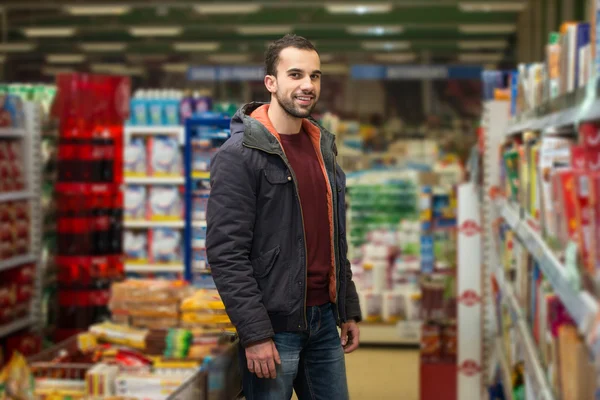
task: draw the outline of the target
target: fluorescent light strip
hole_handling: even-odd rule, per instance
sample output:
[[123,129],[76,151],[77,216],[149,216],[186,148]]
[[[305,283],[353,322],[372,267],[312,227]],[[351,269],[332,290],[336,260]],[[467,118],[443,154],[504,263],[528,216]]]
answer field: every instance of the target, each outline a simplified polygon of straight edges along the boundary
[[358,35],[374,35],[399,34],[403,32],[404,28],[399,25],[383,25],[381,26],[350,26],[346,28],[346,31],[351,34]]
[[241,26],[237,27],[237,32],[243,35],[276,35],[290,33],[292,30],[292,26],[286,25],[280,25],[264,26],[259,25],[255,26]]
[[243,63],[248,61],[250,57],[246,54],[215,54],[208,57],[209,60],[216,63]]
[[99,63],[97,64],[92,64],[90,67],[91,71],[97,73],[104,73],[120,75],[143,75],[145,72],[144,68],[140,67],[130,67],[126,65],[122,64],[104,63]]
[[398,63],[413,62],[416,58],[416,54],[412,53],[385,53],[381,54],[374,54],[373,57],[375,61],[383,62]]
[[211,15],[214,14],[249,14],[258,12],[263,7],[259,4],[255,4],[237,3],[233,4],[212,4],[198,5],[193,7],[198,13]]
[[497,2],[460,2],[458,5],[459,10],[463,12],[519,12],[523,11],[526,7],[526,2],[507,2],[503,3]]
[[75,16],[87,16],[110,15],[122,15],[130,12],[132,7],[126,6],[111,6],[93,5],[88,6],[68,6],[63,9],[68,13]]
[[24,28],[23,33],[28,37],[70,37],[75,35],[76,29],[71,27],[55,28],[45,28],[39,27],[41,28]]
[[503,54],[497,53],[462,53],[458,55],[458,60],[461,62],[482,63],[484,62],[488,63],[489,62],[499,62],[504,58]]
[[354,5],[344,4],[326,4],[325,7],[328,12],[334,14],[357,14],[361,15],[363,14],[386,13],[392,11],[392,5],[388,3],[378,3],[376,4],[358,4]]
[[46,62],[50,64],[69,64],[80,63],[84,62],[87,58],[83,55],[77,54],[49,54],[46,58]]
[[361,47],[366,50],[404,50],[410,48],[410,42],[402,41],[365,41],[361,43]]
[[322,64],[321,67],[321,71],[326,74],[347,74],[349,73],[349,69],[348,65],[344,64]]
[[173,73],[185,73],[189,70],[189,65],[184,63],[168,63],[162,65],[162,69],[166,72]]
[[76,71],[72,68],[60,67],[56,67],[46,66],[41,69],[41,73],[44,75],[53,76],[60,74],[66,74],[75,72]]
[[37,44],[33,43],[27,43],[23,42],[19,43],[15,42],[16,43],[0,43],[0,52],[28,52],[33,50],[36,48]]
[[124,51],[127,47],[127,43],[112,43],[108,42],[104,43],[97,42],[99,43],[83,43],[79,45],[81,49],[86,52],[120,52]]
[[507,47],[508,43],[502,40],[491,40],[485,41],[458,41],[458,48],[462,50],[467,50],[488,49],[503,49]]
[[173,44],[173,48],[177,51],[183,52],[208,51],[214,51],[220,48],[220,43],[216,42],[179,42]]
[[170,36],[176,36],[180,35],[183,31],[183,27],[169,26],[159,26],[153,27],[147,26],[149,27],[131,27],[128,32],[133,36],[143,37]]
[[169,56],[166,54],[127,54],[125,57],[128,61],[134,63],[157,62],[163,62],[168,60]]
[[516,30],[516,26],[512,24],[463,24],[458,27],[460,33],[471,34],[505,34],[514,33]]

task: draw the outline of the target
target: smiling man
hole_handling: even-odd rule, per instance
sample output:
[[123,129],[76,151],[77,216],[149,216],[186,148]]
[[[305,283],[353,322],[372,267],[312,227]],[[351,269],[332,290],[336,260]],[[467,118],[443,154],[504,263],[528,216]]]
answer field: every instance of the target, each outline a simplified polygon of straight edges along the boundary
[[319,97],[322,77],[319,56],[313,45],[302,37],[287,35],[271,45],[267,51],[265,85],[271,96],[270,104],[250,103],[241,108],[232,119],[231,128],[232,135],[215,156],[211,164],[211,192],[207,213],[207,252],[214,279],[227,311],[239,334],[244,394],[247,400],[290,399],[294,389],[300,399],[320,399],[343,400],[348,398],[344,354],[354,351],[359,344],[360,307],[347,256],[345,205],[345,175],[337,164],[335,138],[310,117]]

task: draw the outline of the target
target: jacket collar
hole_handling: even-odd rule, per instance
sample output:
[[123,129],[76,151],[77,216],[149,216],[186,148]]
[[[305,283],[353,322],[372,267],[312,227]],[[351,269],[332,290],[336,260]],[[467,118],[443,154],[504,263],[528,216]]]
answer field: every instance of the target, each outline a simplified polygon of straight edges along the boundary
[[[239,133],[243,134],[243,143],[248,146],[272,153],[284,155],[283,149],[279,140],[279,135],[270,122],[266,113],[269,103],[253,102],[241,107],[236,113],[232,119],[231,124],[231,130],[232,134]],[[335,136],[322,127],[311,117],[303,119],[303,128],[314,133],[320,133],[321,141],[321,149],[323,153],[331,151],[337,156],[337,150],[335,146]]]

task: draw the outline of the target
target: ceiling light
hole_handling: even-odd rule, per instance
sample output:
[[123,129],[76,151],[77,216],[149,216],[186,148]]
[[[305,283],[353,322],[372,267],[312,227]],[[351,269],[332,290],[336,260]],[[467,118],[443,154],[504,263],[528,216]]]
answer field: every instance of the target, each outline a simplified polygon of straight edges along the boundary
[[366,50],[404,50],[410,48],[410,42],[402,41],[365,41],[361,43],[361,47]]
[[501,40],[487,40],[482,41],[459,41],[458,44],[459,49],[464,50],[491,49],[503,49],[508,46],[508,42]]
[[321,67],[321,71],[325,74],[347,74],[349,73],[349,69],[348,65],[344,64],[322,64]]
[[411,62],[416,59],[416,54],[412,53],[384,53],[382,54],[374,54],[373,56],[374,60],[379,62],[398,63],[402,63]]
[[71,27],[55,28],[43,28],[27,28],[23,29],[23,33],[28,37],[69,37],[75,35],[76,29]]
[[133,36],[143,37],[162,36],[176,36],[180,35],[183,31],[183,27],[169,26],[158,26],[154,27],[133,27],[129,29],[129,33]]
[[0,43],[0,52],[27,52],[31,51],[36,48],[36,44],[34,43],[28,43],[22,42],[20,43]]
[[215,51],[220,47],[220,43],[216,42],[180,42],[175,44],[174,42],[173,47],[176,51],[185,52],[208,51]]
[[83,43],[79,45],[81,49],[86,52],[119,52],[124,51],[127,47],[127,43],[109,43],[111,42],[103,43]]
[[158,62],[162,62],[167,61],[169,56],[165,54],[127,54],[125,57],[128,61],[133,63]]
[[46,62],[52,64],[63,64],[80,63],[84,62],[86,58],[84,55],[76,54],[49,54],[46,58]]
[[243,63],[249,61],[249,55],[245,54],[215,54],[208,57],[210,61],[217,63]]
[[399,25],[384,25],[382,26],[350,26],[346,28],[346,31],[351,34],[360,35],[377,35],[379,36],[389,34],[399,34],[404,31],[403,27]]
[[461,53],[458,57],[459,62],[474,63],[488,63],[499,62],[504,58],[503,54],[499,53]]
[[377,4],[360,4],[356,5],[342,4],[326,4],[325,7],[328,12],[334,14],[355,14],[382,13],[386,13],[392,11],[392,5],[388,3],[381,3]]
[[145,74],[144,68],[140,67],[130,67],[126,65],[122,64],[108,63],[99,63],[97,64],[92,64],[90,67],[91,71],[97,73],[102,73],[120,75],[141,75]]
[[262,7],[260,4],[232,3],[234,4],[212,4],[198,5],[193,7],[198,13],[207,14],[249,14],[258,12]]
[[127,6],[112,6],[93,5],[89,6],[70,6],[64,7],[64,10],[71,15],[80,16],[110,15],[122,15],[131,11],[131,7]]
[[61,74],[67,74],[75,72],[76,71],[72,68],[60,67],[44,66],[46,67],[42,67],[41,72],[44,75],[53,76]]
[[241,26],[237,27],[237,32],[243,35],[277,35],[289,33],[292,29],[292,27],[288,25],[279,25],[265,26],[258,25],[254,26]]
[[465,24],[463,25],[459,25],[459,32],[467,34],[507,34],[512,33],[516,31],[516,26],[512,24]]
[[189,70],[189,65],[185,63],[167,63],[162,66],[162,68],[165,72],[174,73],[185,73]]
[[495,2],[462,2],[458,4],[460,11],[465,12],[518,12],[523,11],[526,7],[526,2],[509,2],[505,3]]

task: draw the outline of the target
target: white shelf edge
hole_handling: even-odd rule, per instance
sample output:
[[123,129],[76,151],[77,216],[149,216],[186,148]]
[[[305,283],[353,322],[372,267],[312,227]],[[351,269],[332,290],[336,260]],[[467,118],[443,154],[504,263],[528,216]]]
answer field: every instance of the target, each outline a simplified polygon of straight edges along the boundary
[[29,254],[25,255],[17,256],[4,260],[0,260],[0,271],[12,268],[21,265],[35,262],[38,260],[34,255]]
[[0,128],[0,138],[18,138],[26,136],[27,132],[28,131],[24,128],[10,128],[2,127],[4,128]]
[[516,328],[518,333],[521,338],[521,341],[525,349],[525,355],[528,360],[528,364],[533,370],[532,376],[537,382],[539,388],[542,388],[541,392],[540,400],[554,400],[554,397],[548,383],[542,366],[535,348],[533,339],[532,339],[525,321],[522,319],[517,322]]
[[12,333],[27,327],[32,324],[32,320],[30,316],[23,318],[7,324],[0,325],[0,339]]
[[0,202],[16,201],[23,200],[27,200],[33,197],[32,193],[29,191],[12,191],[10,192],[0,193]]
[[123,181],[127,184],[167,184],[182,185],[186,183],[184,177],[171,177],[173,178],[165,177],[125,177]]
[[172,265],[150,264],[129,264],[125,263],[125,271],[128,272],[151,273],[156,272],[156,273],[163,272],[179,272],[184,273],[184,268],[183,264]]
[[398,326],[395,324],[371,324],[366,322],[360,323],[360,342],[363,344],[373,344],[396,345],[420,345],[420,338],[407,338],[399,335]]
[[204,219],[204,221],[192,221],[192,226],[195,228],[205,228],[207,227],[207,223]]
[[178,221],[124,221],[124,225],[125,229],[130,228],[174,228],[183,229],[186,223],[182,220]]
[[146,126],[130,125],[125,125],[125,134],[144,135],[171,134],[179,134],[185,130],[184,126],[176,125],[163,125],[165,126],[157,125]]
[[500,366],[501,370],[502,378],[502,383],[506,400],[513,400],[512,393],[512,388],[511,369],[505,356],[503,342],[501,337],[496,338],[496,351]]
[[536,259],[545,277],[549,281],[568,311],[571,316],[577,324],[580,331],[584,331],[589,321],[593,319],[599,309],[599,304],[590,294],[582,291],[578,293],[570,284],[565,273],[565,268],[558,260],[539,234],[534,230],[523,220],[515,216],[515,207],[506,203],[502,209],[502,215],[507,221],[510,227],[527,249],[530,254]]

